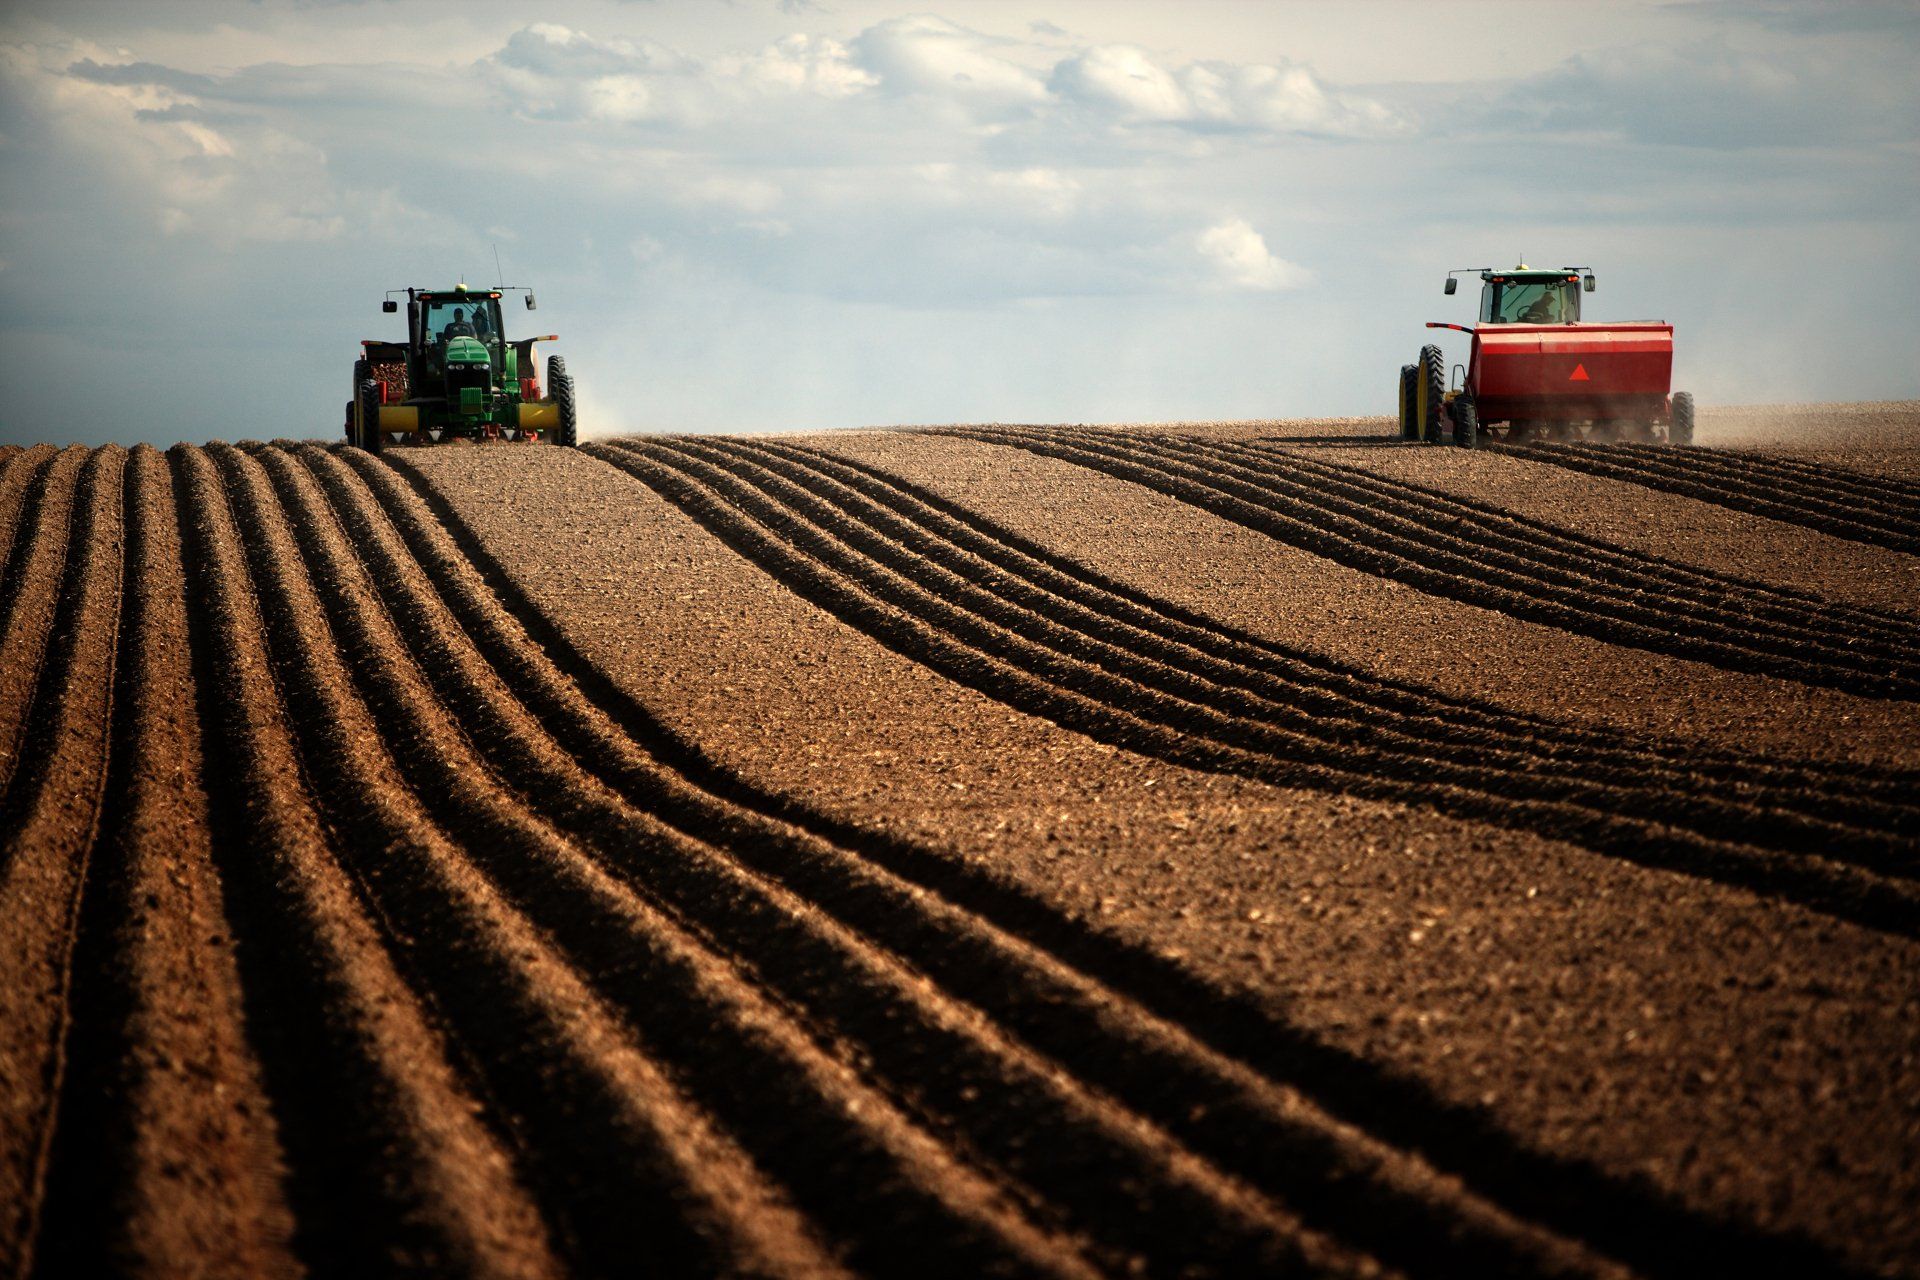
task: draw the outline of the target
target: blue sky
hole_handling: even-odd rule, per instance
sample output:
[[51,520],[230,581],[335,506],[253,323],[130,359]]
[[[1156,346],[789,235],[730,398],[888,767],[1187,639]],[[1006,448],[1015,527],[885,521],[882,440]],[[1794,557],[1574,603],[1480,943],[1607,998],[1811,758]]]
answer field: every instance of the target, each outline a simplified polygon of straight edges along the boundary
[[537,286],[542,310],[513,322],[560,333],[591,431],[772,429],[963,421],[1118,421],[1384,413],[1429,319],[1466,320],[1471,301],[1439,292],[1446,268],[1529,262],[1594,266],[1596,317],[1671,319],[1679,327],[1676,383],[1709,404],[1920,396],[1920,4],[1255,3],[1250,0],[954,0],[921,8],[853,0],[429,2],[9,0],[0,34],[0,441],[233,439],[336,434],[358,340],[401,331],[377,306],[389,287],[492,280],[496,246],[510,282]]

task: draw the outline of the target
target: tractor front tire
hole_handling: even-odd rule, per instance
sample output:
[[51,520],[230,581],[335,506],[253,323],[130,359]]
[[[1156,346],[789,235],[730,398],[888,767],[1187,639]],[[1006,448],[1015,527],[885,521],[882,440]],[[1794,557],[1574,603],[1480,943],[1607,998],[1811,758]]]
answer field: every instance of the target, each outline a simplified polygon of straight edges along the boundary
[[1418,436],[1425,444],[1441,443],[1440,434],[1441,409],[1445,393],[1445,358],[1437,345],[1427,345],[1421,349],[1416,377],[1418,396]]
[[1695,406],[1692,394],[1680,391],[1672,396],[1668,443],[1678,446],[1691,446],[1694,438]]
[[1456,445],[1470,449],[1477,447],[1479,431],[1476,403],[1471,395],[1463,393],[1455,398],[1451,406],[1453,425],[1453,440]]
[[361,383],[358,399],[359,411],[359,427],[358,438],[353,442],[359,447],[377,455],[382,451],[385,437],[379,426],[380,392],[380,382],[370,378]]
[[559,424],[553,442],[563,447],[577,447],[577,412],[573,381],[566,371],[564,358],[557,355],[549,358],[547,373],[548,392],[558,409]]
[[1401,367],[1398,385],[1399,425],[1401,440],[1411,440],[1417,438],[1416,401],[1415,381],[1417,366],[1410,364]]

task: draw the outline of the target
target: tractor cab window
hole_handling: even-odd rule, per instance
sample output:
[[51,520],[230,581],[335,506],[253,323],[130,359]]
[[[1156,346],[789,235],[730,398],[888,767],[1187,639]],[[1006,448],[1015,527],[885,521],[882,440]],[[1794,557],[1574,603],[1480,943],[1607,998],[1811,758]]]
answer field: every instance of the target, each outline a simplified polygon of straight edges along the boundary
[[498,306],[495,300],[485,297],[429,300],[423,308],[423,335],[428,344],[442,347],[449,338],[460,336],[473,337],[497,348],[500,332]]
[[1579,320],[1580,294],[1577,280],[1520,280],[1496,278],[1486,282],[1483,288],[1480,321],[1491,323],[1561,323]]

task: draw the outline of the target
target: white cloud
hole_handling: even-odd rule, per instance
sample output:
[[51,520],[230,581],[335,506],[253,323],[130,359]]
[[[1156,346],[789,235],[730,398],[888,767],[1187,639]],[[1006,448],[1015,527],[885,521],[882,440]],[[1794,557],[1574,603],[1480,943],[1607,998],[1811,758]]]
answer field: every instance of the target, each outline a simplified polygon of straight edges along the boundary
[[1038,106],[1047,96],[1046,86],[1035,72],[995,53],[998,42],[936,16],[889,18],[865,30],[851,42],[854,55],[861,66],[876,77],[883,88],[891,93],[920,95],[964,104],[983,112],[1005,112]]
[[1139,47],[1101,44],[1057,63],[1048,84],[1055,95],[1118,124],[1168,124],[1352,136],[1387,136],[1408,131],[1409,125],[1384,104],[1364,97],[1331,92],[1305,68],[1294,64],[1238,64],[1213,61],[1167,66]]
[[756,54],[701,60],[648,40],[602,39],[551,23],[535,23],[514,33],[500,51],[484,61],[482,68],[516,112],[529,118],[633,125],[662,124],[697,127],[751,113],[765,95],[809,94],[830,99],[845,97],[878,84],[877,78],[854,64],[845,45],[826,36],[788,35]]
[[1300,288],[1311,279],[1306,269],[1271,253],[1263,237],[1244,219],[1232,218],[1209,227],[1196,237],[1194,245],[1221,285],[1238,290],[1266,292]]
[[341,191],[329,173],[324,151],[291,132],[255,116],[210,111],[200,95],[218,87],[214,80],[128,60],[123,53],[80,42],[0,46],[0,70],[19,109],[37,122],[36,146],[60,149],[87,163],[103,182],[119,189],[168,237],[199,233],[234,240],[269,242],[331,240],[345,231]]
[[756,56],[742,60],[738,65],[741,77],[749,82],[772,88],[809,92],[829,98],[847,97],[873,87],[879,82],[876,76],[853,62],[845,45],[829,37],[796,33],[783,38]]

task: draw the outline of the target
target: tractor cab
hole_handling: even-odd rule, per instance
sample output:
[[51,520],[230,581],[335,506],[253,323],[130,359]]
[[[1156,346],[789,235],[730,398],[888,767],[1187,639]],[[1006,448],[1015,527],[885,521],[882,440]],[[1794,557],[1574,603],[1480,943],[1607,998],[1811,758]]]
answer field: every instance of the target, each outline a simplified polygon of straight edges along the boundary
[[[1483,270],[1480,274],[1483,282],[1478,319],[1481,324],[1549,324],[1578,323],[1581,318],[1581,292],[1593,292],[1596,282],[1592,272],[1573,267],[1551,270],[1528,269],[1524,264],[1512,270]],[[1454,293],[1457,283],[1449,273],[1445,293]]]
[[422,294],[418,300],[421,308],[420,339],[423,347],[438,354],[443,352],[452,339],[464,336],[485,344],[492,355],[498,357],[502,326],[500,305],[497,292],[470,292],[462,288],[453,292]]

